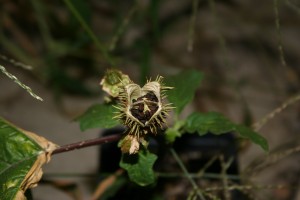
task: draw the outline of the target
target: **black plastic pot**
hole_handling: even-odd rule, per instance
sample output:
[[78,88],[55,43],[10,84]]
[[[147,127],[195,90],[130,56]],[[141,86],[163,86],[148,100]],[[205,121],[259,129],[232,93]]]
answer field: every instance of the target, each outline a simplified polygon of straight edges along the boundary
[[[230,158],[234,158],[226,174],[239,175],[237,157],[238,159],[235,139],[231,133],[222,135],[216,136],[211,134],[207,134],[204,136],[200,136],[197,134],[185,134],[180,138],[176,139],[173,147],[179,156],[185,159],[182,160],[190,173],[197,173],[213,157],[223,155],[225,162]],[[112,200],[141,199],[145,200],[156,199],[186,199],[189,191],[191,191],[190,183],[184,178],[176,177],[172,178],[168,177],[160,176],[157,181],[156,185],[141,187],[129,182],[118,189],[118,191],[111,197],[106,199]],[[149,150],[158,155],[158,159],[156,162],[154,167],[156,172],[161,172],[164,174],[176,173],[178,174],[182,172],[179,166],[169,152],[170,146],[166,145],[163,134],[159,134],[153,138],[150,138],[149,143]],[[117,142],[101,145],[99,163],[99,173],[112,173],[119,169],[119,163],[121,156],[120,150],[117,146]],[[218,158],[204,171],[208,174],[221,174],[221,166]],[[247,199],[240,191],[232,191],[231,194],[232,200],[240,200]],[[122,129],[111,129],[104,132],[102,135],[108,135],[120,133],[124,133]],[[174,196],[172,189],[172,187],[177,189],[181,187],[180,184],[182,184],[183,192]],[[208,177],[202,178],[211,182],[216,181],[220,182],[220,178]],[[238,179],[231,182],[239,183]]]

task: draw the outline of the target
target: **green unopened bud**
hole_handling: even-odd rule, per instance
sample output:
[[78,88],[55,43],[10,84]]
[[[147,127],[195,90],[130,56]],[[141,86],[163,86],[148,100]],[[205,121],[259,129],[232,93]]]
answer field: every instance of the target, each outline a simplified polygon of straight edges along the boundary
[[110,69],[109,71],[108,69],[101,81],[100,84],[101,85],[103,90],[111,96],[114,97],[120,96],[119,95],[121,88],[130,83],[131,81],[129,77],[121,72],[121,71],[114,69]]

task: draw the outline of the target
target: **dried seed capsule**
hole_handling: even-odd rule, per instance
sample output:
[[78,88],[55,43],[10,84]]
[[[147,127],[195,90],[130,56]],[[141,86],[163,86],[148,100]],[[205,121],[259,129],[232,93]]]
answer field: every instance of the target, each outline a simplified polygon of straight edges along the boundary
[[[122,87],[118,96],[120,104],[117,108],[119,109],[118,114],[116,117],[120,119],[124,125],[128,126],[127,135],[132,135],[125,138],[134,138],[135,141],[143,140],[144,136],[149,133],[156,134],[158,130],[163,128],[163,124],[168,113],[172,108],[169,104],[164,104],[163,99],[167,96],[163,93],[167,90],[173,88],[165,87],[162,83],[162,77],[160,76],[154,81],[148,81],[142,88],[138,85],[133,83],[125,84]],[[137,144],[134,149],[128,153],[136,153],[138,149]]]

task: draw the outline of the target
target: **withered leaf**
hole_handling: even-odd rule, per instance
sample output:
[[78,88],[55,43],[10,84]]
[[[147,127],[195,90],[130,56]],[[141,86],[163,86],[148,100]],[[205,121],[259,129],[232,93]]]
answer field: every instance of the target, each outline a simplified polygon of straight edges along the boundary
[[36,186],[42,175],[42,165],[49,162],[51,154],[58,146],[47,140],[46,139],[35,134],[18,128],[0,117],[0,195],[2,200],[13,199],[21,200],[26,199],[24,192],[28,189]]

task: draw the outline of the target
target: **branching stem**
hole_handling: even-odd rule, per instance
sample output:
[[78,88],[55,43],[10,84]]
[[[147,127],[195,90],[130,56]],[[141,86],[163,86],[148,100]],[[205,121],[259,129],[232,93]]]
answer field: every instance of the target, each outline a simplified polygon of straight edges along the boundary
[[181,169],[185,175],[192,185],[194,190],[198,193],[197,194],[201,200],[205,200],[205,198],[201,191],[194,180],[189,173],[181,160],[173,148],[171,148],[170,151],[172,155],[175,159],[176,161],[179,165]]
[[263,126],[277,115],[287,108],[289,106],[295,103],[300,100],[300,94],[298,94],[290,98],[285,101],[278,107],[271,112],[265,116],[260,120],[254,124],[252,125],[255,131],[256,131],[260,130]]

